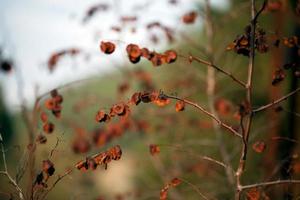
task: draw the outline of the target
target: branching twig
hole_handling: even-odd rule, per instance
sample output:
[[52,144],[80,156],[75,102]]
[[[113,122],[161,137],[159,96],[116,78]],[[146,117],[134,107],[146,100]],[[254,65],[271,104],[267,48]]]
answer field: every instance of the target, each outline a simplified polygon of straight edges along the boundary
[[185,103],[190,105],[196,108],[214,120],[221,126],[228,130],[228,131],[234,135],[240,137],[238,138],[242,138],[242,135],[239,133],[233,128],[231,126],[227,124],[222,121],[217,117],[210,112],[205,109],[201,106],[196,103],[190,101],[185,99],[180,98],[176,96],[167,95],[165,94],[160,94],[163,96],[167,98],[178,100],[185,102]]
[[300,87],[295,90],[280,98],[276,100],[271,102],[271,103],[265,105],[253,110],[253,113],[255,113],[266,110],[267,109],[274,106],[275,105],[285,100],[291,96],[295,94],[300,91]]
[[249,56],[248,73],[246,88],[246,99],[247,103],[249,106],[250,114],[249,114],[246,122],[246,126],[242,136],[243,142],[240,158],[237,170],[236,171],[236,194],[235,199],[238,200],[240,199],[242,190],[241,189],[242,186],[241,181],[242,174],[244,173],[245,168],[248,149],[248,140],[249,138],[253,115],[252,114],[252,98],[253,76],[254,67],[255,53],[255,36],[257,20],[258,17],[263,10],[267,1],[265,0],[263,5],[261,9],[256,13],[255,4],[255,0],[251,0],[251,23],[250,44],[250,52]]
[[0,142],[2,154],[4,170],[2,171],[0,171],[0,174],[4,175],[9,179],[10,183],[14,186],[17,191],[19,195],[19,198],[22,200],[24,200],[24,195],[21,188],[20,187],[17,183],[15,179],[14,180],[10,174],[9,174],[6,161],[6,157],[4,147],[2,137],[0,133]]
[[64,174],[62,175],[58,175],[58,177],[55,181],[51,186],[52,187],[49,187],[44,194],[41,199],[45,199],[49,193],[49,192],[53,191],[52,190],[56,185],[57,184],[65,177],[69,175],[69,174],[73,172],[73,171],[72,167],[71,169],[66,170]]
[[[244,172],[245,168],[248,149],[248,141],[253,117],[252,98],[253,76],[254,67],[255,53],[255,34],[256,30],[257,20],[259,16],[265,8],[267,4],[268,0],[264,0],[263,4],[258,12],[256,12],[255,4],[255,0],[251,0],[251,22],[250,45],[250,52],[249,56],[248,73],[246,88],[246,99],[247,103],[249,106],[249,113],[247,117],[246,125],[242,135],[243,143],[239,162],[238,167],[236,171],[236,194],[235,199],[238,200],[240,199],[243,186],[242,187],[241,180],[242,175]],[[241,123],[242,129],[243,127],[243,123]]]

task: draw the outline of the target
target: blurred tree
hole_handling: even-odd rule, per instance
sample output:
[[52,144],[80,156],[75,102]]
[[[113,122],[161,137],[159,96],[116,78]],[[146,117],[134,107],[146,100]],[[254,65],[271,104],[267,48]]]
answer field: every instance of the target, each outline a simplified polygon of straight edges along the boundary
[[[4,141],[9,142],[10,139],[12,135],[13,130],[12,126],[13,128],[11,117],[4,104],[3,100],[2,89],[0,84],[0,134],[1,132],[3,139],[4,137]],[[0,73],[2,73],[2,70],[5,74],[6,72],[7,66],[8,66],[10,62],[5,60],[2,56],[2,51],[0,46],[0,63],[1,69]]]
[[3,98],[1,88],[0,86],[0,132],[2,135],[2,136],[6,142],[9,142],[13,132],[11,116],[7,110],[3,102]]

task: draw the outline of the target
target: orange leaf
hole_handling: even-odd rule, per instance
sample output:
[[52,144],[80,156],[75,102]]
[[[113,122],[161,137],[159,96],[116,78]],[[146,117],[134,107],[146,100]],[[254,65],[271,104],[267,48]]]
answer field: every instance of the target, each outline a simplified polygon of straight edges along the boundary
[[160,153],[160,149],[158,145],[154,144],[150,144],[149,147],[150,152],[152,156],[153,156]]
[[252,146],[253,150],[258,153],[261,153],[265,151],[266,147],[266,146],[265,142],[261,141],[259,141],[255,142]]
[[109,42],[105,42],[101,41],[100,47],[101,51],[105,53],[106,54],[110,54],[114,52],[115,50],[115,45],[113,43]]
[[184,110],[185,108],[185,102],[183,101],[177,101],[175,106],[176,112],[179,112]]

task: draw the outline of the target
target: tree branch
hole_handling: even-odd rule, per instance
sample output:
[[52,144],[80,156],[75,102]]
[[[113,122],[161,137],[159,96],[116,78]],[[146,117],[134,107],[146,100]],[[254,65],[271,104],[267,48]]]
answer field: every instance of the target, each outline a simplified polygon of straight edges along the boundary
[[239,133],[233,128],[229,125],[220,120],[220,119],[196,103],[190,101],[185,99],[180,98],[175,96],[168,95],[161,93],[162,97],[178,100],[185,102],[185,103],[190,105],[196,108],[205,114],[209,117],[216,121],[218,124],[226,129],[231,133],[236,136],[240,138],[242,138],[242,135]]
[[300,184],[300,180],[279,180],[275,181],[265,182],[255,184],[247,185],[242,186],[241,189],[241,190],[245,190],[255,188],[269,186],[277,185],[288,184]]
[[73,172],[73,171],[72,167],[71,169],[66,170],[64,174],[62,175],[58,175],[58,177],[55,181],[51,186],[50,188],[46,190],[46,191],[42,197],[42,199],[45,199],[49,193],[49,192],[53,191],[52,190],[56,185],[57,184],[64,178],[69,175],[69,174]]
[[192,187],[195,192],[197,192],[202,198],[206,200],[210,200],[212,198],[209,198],[203,194],[197,186],[190,182],[182,178],[180,178],[178,179]]
[[188,55],[190,56],[188,58],[190,62],[195,61],[213,68],[219,72],[223,73],[224,74],[240,85],[245,88],[246,86],[246,84],[242,81],[237,78],[233,75],[231,75],[233,74],[222,69],[210,62],[196,57],[192,55]]
[[[251,23],[250,44],[250,51],[248,69],[248,74],[246,88],[246,100],[249,106],[250,113],[247,118],[246,125],[242,135],[243,143],[240,157],[238,167],[236,171],[236,194],[235,198],[236,200],[240,200],[242,191],[241,189],[242,185],[241,182],[241,178],[243,174],[245,169],[248,149],[248,141],[253,117],[252,98],[253,76],[254,67],[255,55],[255,36],[257,21],[258,17],[265,7],[267,2],[267,0],[264,1],[263,5],[260,10],[256,12],[255,4],[255,0],[250,0],[251,10]],[[241,121],[241,125],[243,128],[243,121]]]
[[19,186],[9,173],[8,170],[7,165],[5,152],[3,142],[3,140],[0,132],[0,141],[2,154],[4,169],[4,171],[0,171],[0,174],[4,175],[9,179],[10,183],[14,186],[17,191],[19,195],[19,198],[22,200],[24,200],[24,195],[21,188]]
[[291,96],[295,94],[300,91],[300,87],[295,90],[280,98],[276,100],[271,102],[271,103],[265,105],[253,110],[253,113],[255,113],[266,110],[267,109],[274,106],[275,105],[287,99]]

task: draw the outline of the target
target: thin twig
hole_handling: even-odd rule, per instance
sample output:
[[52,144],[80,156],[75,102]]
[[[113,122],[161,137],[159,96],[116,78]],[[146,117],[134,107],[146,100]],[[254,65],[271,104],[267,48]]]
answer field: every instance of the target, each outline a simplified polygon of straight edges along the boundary
[[299,143],[297,140],[286,137],[285,137],[275,136],[277,137],[272,137],[271,140],[281,140],[290,142],[295,143]]
[[182,101],[196,108],[214,120],[221,126],[228,130],[231,133],[236,136],[240,138],[242,138],[242,135],[239,133],[233,128],[229,125],[220,120],[219,118],[214,115],[210,112],[205,109],[201,106],[196,103],[190,101],[185,99],[180,98],[176,96],[169,95],[163,94],[161,94],[163,97],[173,99]]
[[222,69],[210,62],[196,57],[192,55],[188,55],[190,56],[188,58],[190,62],[195,61],[197,61],[198,62],[206,65],[213,68],[218,71],[226,75],[232,79],[234,81],[240,85],[245,88],[246,86],[246,84],[241,80],[237,78],[233,75],[231,75],[233,74]]
[[46,197],[52,190],[56,185],[57,184],[65,177],[69,175],[69,174],[73,172],[73,171],[72,167],[71,169],[66,170],[64,174],[62,175],[58,175],[58,177],[54,183],[52,184],[50,188],[46,190],[46,191],[42,197],[42,199],[45,199]]
[[163,146],[176,149],[178,151],[184,152],[189,154],[193,156],[195,156],[203,160],[205,160],[211,162],[224,168],[226,169],[229,167],[226,164],[220,161],[208,156],[199,155],[192,152],[184,149],[178,146],[171,145],[165,144],[157,144],[158,146],[165,147]]
[[300,184],[300,180],[279,180],[275,181],[265,182],[255,184],[247,185],[242,186],[241,189],[241,190],[245,190],[255,188],[269,186],[277,185],[288,184]]
[[275,105],[287,99],[291,96],[295,94],[300,91],[300,87],[295,90],[276,100],[271,102],[272,103],[269,103],[265,105],[253,110],[253,113],[255,113],[266,110],[267,109],[274,106]]
[[179,178],[181,181],[187,184],[193,188],[193,190],[195,190],[203,199],[208,200],[212,198],[209,198],[203,194],[197,186],[190,182],[182,178]]
[[0,171],[0,174],[4,175],[9,179],[10,183],[14,186],[17,191],[19,195],[19,198],[22,200],[24,200],[24,195],[21,188],[20,187],[17,183],[16,180],[14,180],[10,174],[9,174],[7,166],[6,158],[3,142],[1,134],[0,135],[0,139],[2,155],[3,161],[4,171]]
[[261,9],[256,14],[255,1],[256,0],[252,0],[250,1],[251,5],[251,23],[250,44],[250,51],[248,68],[248,72],[246,88],[246,100],[249,106],[250,114],[249,114],[246,122],[246,126],[242,136],[243,142],[241,153],[237,170],[236,171],[236,193],[235,198],[236,200],[240,200],[242,191],[241,189],[242,185],[241,182],[241,178],[243,174],[245,169],[248,149],[248,141],[253,117],[252,110],[252,98],[253,76],[254,67],[255,55],[255,38],[256,26],[258,17],[264,8],[266,3],[266,0],[265,0]]

